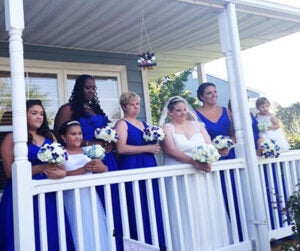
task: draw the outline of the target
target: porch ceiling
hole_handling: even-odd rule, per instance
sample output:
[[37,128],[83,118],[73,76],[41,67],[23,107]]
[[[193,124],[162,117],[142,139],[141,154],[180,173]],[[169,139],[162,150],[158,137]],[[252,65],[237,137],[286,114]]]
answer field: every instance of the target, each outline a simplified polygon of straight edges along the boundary
[[[228,0],[196,0],[192,1],[164,0],[70,0],[24,0],[25,29],[23,35],[24,44],[28,44],[55,47],[72,48],[87,50],[119,53],[138,54],[140,50],[141,23],[141,7],[143,3],[144,18],[152,49],[156,54],[158,66],[149,72],[149,79],[154,79],[192,67],[197,63],[205,63],[221,57],[217,18],[216,14]],[[237,14],[242,50],[300,31],[300,9],[285,7],[276,4],[264,4],[262,0],[235,0],[238,12]],[[0,41],[8,41],[9,36],[5,29],[4,14],[4,1],[0,1]],[[142,51],[150,50],[145,34],[143,34]]]

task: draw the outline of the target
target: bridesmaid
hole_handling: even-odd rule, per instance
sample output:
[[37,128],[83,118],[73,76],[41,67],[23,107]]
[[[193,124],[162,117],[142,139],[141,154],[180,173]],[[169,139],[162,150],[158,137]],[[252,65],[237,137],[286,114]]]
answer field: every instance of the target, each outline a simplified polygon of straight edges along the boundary
[[[158,143],[152,144],[147,143],[143,138],[143,130],[149,126],[145,122],[138,120],[137,117],[140,111],[140,97],[134,92],[124,92],[120,97],[120,103],[121,107],[124,112],[124,117],[116,123],[116,129],[119,136],[119,139],[116,145],[119,156],[119,167],[121,170],[130,169],[144,168],[157,166],[156,160],[154,155],[160,151],[160,146]],[[146,243],[152,244],[151,231],[148,208],[146,188],[144,181],[140,181],[139,184],[141,201],[141,205],[143,217],[144,233]],[[166,249],[165,245],[164,232],[161,209],[159,193],[157,180],[153,180],[153,189],[155,204],[156,217],[159,240],[160,250],[164,250]],[[127,204],[129,216],[130,233],[132,238],[137,240],[136,216],[134,210],[134,201],[132,188],[131,184],[127,184],[126,188],[127,196]]]
[[[198,99],[202,102],[202,106],[195,110],[200,120],[204,123],[209,134],[212,140],[219,135],[228,136],[234,141],[235,141],[233,124],[232,115],[229,109],[217,105],[218,96],[215,84],[207,82],[208,83],[203,83],[198,87],[197,94]],[[219,153],[223,156],[219,160],[226,159],[231,159],[236,158],[233,147],[228,153],[228,149]]]
[[[228,136],[235,142],[234,130],[233,123],[232,115],[229,109],[225,107],[222,107],[217,104],[218,98],[218,94],[214,83],[207,82],[203,83],[198,87],[197,94],[198,99],[202,102],[202,106],[195,110],[200,120],[204,123],[209,134],[212,140],[219,135]],[[237,217],[239,237],[239,241],[243,239],[239,213],[237,195],[235,185],[235,179],[233,171],[230,171],[230,175],[232,186],[232,191],[227,191],[225,181],[225,176],[223,171],[221,171],[220,175],[225,203],[227,208],[227,212],[229,213],[228,199],[227,195],[232,192],[235,205],[235,209]],[[227,149],[219,150],[221,156],[219,160],[234,159],[235,155],[234,148],[228,151]]]
[[[47,120],[46,114],[40,100],[27,100],[26,105],[27,110],[28,146],[28,159],[32,165],[32,178],[37,180],[44,179],[59,179],[66,176],[66,172],[64,166],[52,164],[44,163],[38,159],[37,154],[41,147],[46,144],[50,144],[56,140],[50,131]],[[2,251],[13,251],[14,249],[13,211],[12,192],[11,167],[14,160],[13,149],[14,151],[13,134],[9,133],[4,139],[1,146],[1,154],[5,171],[9,179],[5,187],[0,205],[0,246]],[[59,242],[57,218],[56,203],[56,193],[45,193],[46,209],[47,236],[48,250],[59,250]],[[39,228],[38,205],[37,195],[33,197],[34,209],[35,241],[36,250],[41,250],[40,243]],[[74,250],[73,242],[68,222],[66,222],[66,241],[68,250]]]

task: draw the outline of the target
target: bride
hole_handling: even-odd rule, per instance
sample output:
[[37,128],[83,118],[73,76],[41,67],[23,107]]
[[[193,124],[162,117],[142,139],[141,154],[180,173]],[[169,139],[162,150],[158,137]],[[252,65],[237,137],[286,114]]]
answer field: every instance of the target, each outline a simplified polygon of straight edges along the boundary
[[[211,144],[211,139],[203,124],[199,121],[197,116],[186,100],[178,96],[174,96],[169,99],[165,105],[159,121],[159,126],[163,127],[166,136],[162,143],[162,148],[164,152],[164,165],[189,164],[193,165],[196,169],[201,171],[194,175],[177,176],[175,180],[171,176],[166,182],[168,209],[170,219],[173,250],[186,250],[205,251],[219,248],[230,243],[229,223],[225,208],[220,186],[213,186],[219,181],[217,173],[211,173],[211,164],[206,163],[202,163],[192,158],[192,152],[195,147],[204,144]],[[192,189],[197,184],[198,188],[196,191]]]

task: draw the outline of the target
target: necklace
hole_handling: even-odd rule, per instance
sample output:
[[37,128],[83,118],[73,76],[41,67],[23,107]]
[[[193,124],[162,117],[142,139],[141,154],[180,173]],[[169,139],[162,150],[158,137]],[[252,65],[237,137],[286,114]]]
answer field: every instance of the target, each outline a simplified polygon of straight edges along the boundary
[[92,109],[94,108],[90,107],[89,103],[88,105],[84,104],[84,108],[87,109]]

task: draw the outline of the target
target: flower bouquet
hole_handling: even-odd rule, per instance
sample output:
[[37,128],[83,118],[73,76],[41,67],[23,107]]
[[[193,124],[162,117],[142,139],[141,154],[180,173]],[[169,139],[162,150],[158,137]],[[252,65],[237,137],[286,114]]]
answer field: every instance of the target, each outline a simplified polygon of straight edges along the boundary
[[94,132],[94,135],[96,139],[105,141],[105,142],[109,143],[113,142],[117,142],[119,138],[117,133],[115,129],[114,129],[109,126],[107,126],[103,128],[96,128]]
[[220,155],[214,145],[210,144],[202,144],[204,145],[200,145],[194,148],[192,152],[192,157],[193,159],[203,163],[208,163],[210,164],[216,161],[220,158]]
[[67,158],[67,153],[60,143],[53,142],[55,143],[47,144],[43,145],[40,149],[37,155],[38,159],[44,162],[55,164],[62,164]]
[[151,126],[153,127],[148,127],[144,129],[143,134],[143,139],[147,142],[155,143],[159,141],[162,141],[165,137],[165,133],[163,129],[159,127],[155,126]]
[[261,144],[262,153],[265,158],[277,158],[280,154],[280,148],[279,146],[274,140],[270,139],[265,139]]
[[212,142],[215,147],[215,148],[220,149],[229,149],[229,150],[234,147],[234,143],[233,142],[230,138],[231,137],[220,135],[219,135],[215,137]]
[[258,125],[258,130],[263,133],[267,132],[268,128],[268,126],[269,126],[267,121],[259,121],[257,127]]
[[105,149],[100,145],[97,144],[95,145],[88,146],[83,148],[84,152],[84,154],[88,156],[89,158],[93,159],[97,158],[102,159],[105,157]]

